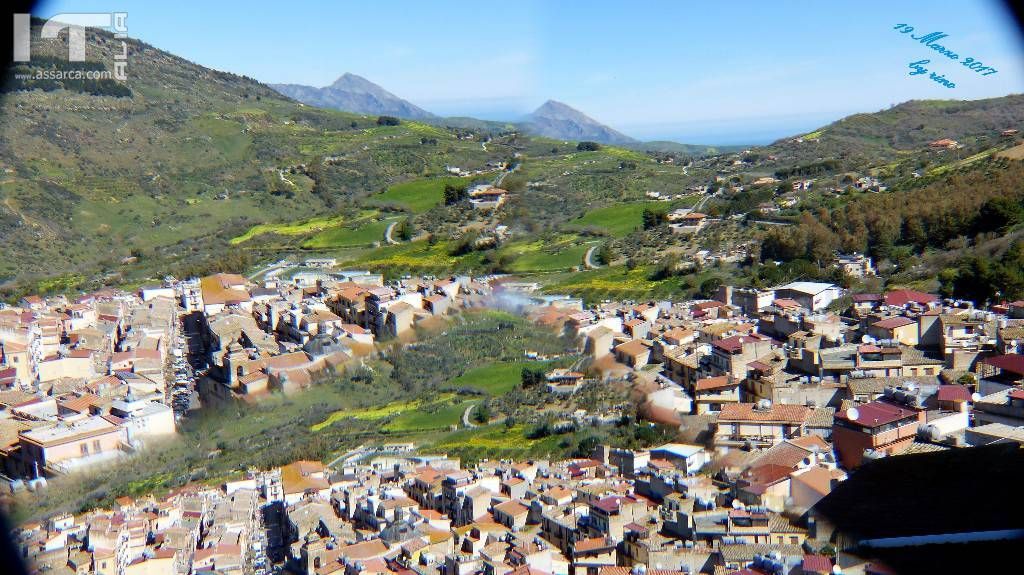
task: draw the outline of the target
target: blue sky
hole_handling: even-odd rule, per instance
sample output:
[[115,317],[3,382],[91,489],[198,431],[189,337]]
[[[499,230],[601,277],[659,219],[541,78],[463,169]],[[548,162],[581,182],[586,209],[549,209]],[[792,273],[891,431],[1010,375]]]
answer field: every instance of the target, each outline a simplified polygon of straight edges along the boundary
[[[601,0],[489,2],[471,1],[296,1],[283,4],[253,0],[242,2],[165,3],[118,0],[55,1],[45,2],[35,12],[44,18],[60,12],[127,12],[129,35],[206,66],[247,75],[262,81],[327,85],[344,72],[356,73],[439,115],[472,115],[488,119],[517,119],[550,98],[562,101],[634,137],[702,143],[758,143],[810,129],[852,113],[876,111],[906,100],[932,98],[973,99],[1024,92],[1024,61],[1020,37],[999,3],[984,1],[856,1],[698,2],[680,1],[614,2]],[[913,25],[916,31],[947,33],[941,44],[1000,71],[985,77],[939,55],[893,29],[898,22]],[[922,59],[958,85],[952,90],[922,76],[909,76],[908,63]]]

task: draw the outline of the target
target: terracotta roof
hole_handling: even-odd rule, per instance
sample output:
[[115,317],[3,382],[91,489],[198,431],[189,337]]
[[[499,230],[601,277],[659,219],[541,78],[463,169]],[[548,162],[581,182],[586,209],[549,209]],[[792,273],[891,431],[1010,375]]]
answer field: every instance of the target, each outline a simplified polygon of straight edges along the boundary
[[871,327],[877,327],[883,329],[893,329],[910,325],[915,324],[915,321],[903,316],[898,316],[896,317],[888,318],[874,323]]
[[623,353],[630,356],[637,356],[649,351],[649,347],[644,344],[642,340],[636,339],[621,344],[615,347],[615,351]]
[[611,539],[603,537],[595,537],[593,538],[583,539],[576,542],[573,548],[574,553],[585,553],[600,550],[613,549],[615,544]]
[[828,575],[832,573],[832,561],[829,557],[822,555],[805,555],[802,562],[802,569],[805,574]]
[[888,403],[878,401],[874,401],[856,407],[858,417],[855,421],[849,418],[849,410],[843,410],[836,413],[835,418],[867,427],[874,427],[889,424],[911,416],[916,415],[915,411],[899,407]]
[[751,422],[792,423],[805,423],[811,411],[809,407],[798,405],[776,404],[767,409],[760,410],[755,409],[756,405],[752,403],[723,404],[719,417],[719,422],[728,421]]
[[904,306],[910,303],[926,304],[933,303],[939,300],[938,296],[918,291],[902,289],[890,291],[885,294],[883,299],[886,305],[899,306]]
[[751,341],[764,341],[770,339],[762,335],[751,332],[752,334],[738,335],[727,338],[714,341],[712,345],[730,353],[736,352],[741,350],[744,343]]
[[522,515],[529,512],[529,508],[518,500],[510,500],[495,506],[494,505],[494,510],[501,513],[512,516]]
[[739,381],[730,381],[730,377],[726,375],[722,376],[698,379],[695,385],[695,390],[702,391],[731,387],[739,385]]
[[940,385],[938,389],[937,398],[938,401],[971,401],[971,394],[968,388],[963,385]]
[[982,363],[993,366],[1005,371],[1019,375],[1024,375],[1024,355],[1014,354],[1007,354],[1003,355],[982,359]]

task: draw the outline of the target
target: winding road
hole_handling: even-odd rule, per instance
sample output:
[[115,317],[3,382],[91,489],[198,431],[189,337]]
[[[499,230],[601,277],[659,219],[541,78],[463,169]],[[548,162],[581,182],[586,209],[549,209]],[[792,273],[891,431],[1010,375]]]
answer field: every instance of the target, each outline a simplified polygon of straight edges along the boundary
[[393,231],[398,222],[396,221],[390,223],[387,227],[385,231],[384,238],[387,244],[395,244],[399,243],[393,239],[392,234]]
[[584,256],[584,266],[588,269],[595,269],[601,267],[593,263],[592,256],[598,245],[593,246],[589,247]]
[[470,416],[476,404],[472,404],[467,407],[462,416],[462,424],[468,428],[475,428],[478,426],[470,421]]

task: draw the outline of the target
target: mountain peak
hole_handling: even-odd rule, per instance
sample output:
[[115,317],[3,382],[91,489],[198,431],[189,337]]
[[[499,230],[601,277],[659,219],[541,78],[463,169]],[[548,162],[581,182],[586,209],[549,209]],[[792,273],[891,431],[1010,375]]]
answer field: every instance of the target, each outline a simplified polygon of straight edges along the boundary
[[335,89],[360,90],[368,92],[386,92],[383,88],[361,76],[351,73],[346,72],[336,79],[329,87]]
[[361,76],[346,72],[330,85],[322,88],[293,84],[271,84],[272,88],[286,96],[309,105],[362,114],[377,115],[388,115],[411,119],[424,119],[433,118],[432,114],[389,92],[380,86]]
[[557,139],[570,140],[589,140],[611,144],[622,144],[635,142],[635,140],[605,125],[564,103],[556,100],[549,99],[529,115],[527,125],[530,131],[538,135]]

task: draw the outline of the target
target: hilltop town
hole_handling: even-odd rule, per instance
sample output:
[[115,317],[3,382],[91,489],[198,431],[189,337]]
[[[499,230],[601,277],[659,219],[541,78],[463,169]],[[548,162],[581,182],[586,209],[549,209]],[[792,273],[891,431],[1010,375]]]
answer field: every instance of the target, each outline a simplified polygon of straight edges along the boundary
[[[850,294],[835,284],[799,281],[767,289],[722,285],[712,299],[685,301],[604,301],[587,307],[580,298],[540,293],[537,285],[506,276],[409,277],[391,282],[371,272],[338,268],[330,259],[312,259],[297,266],[280,261],[249,278],[226,273],[141,287],[133,293],[108,289],[77,296],[27,297],[0,310],[0,391],[3,475],[14,497],[30,501],[98,467],[145,460],[196,414],[230,404],[255,406],[273,397],[309,394],[345,370],[417,345],[427,331],[462,322],[479,309],[524,315],[533,329],[559,336],[573,346],[550,357],[525,349],[522,378],[510,386],[538,394],[540,403],[524,410],[501,395],[460,403],[451,429],[470,434],[503,428],[507,434],[527,425],[529,437],[572,437],[589,428],[660,429],[630,448],[587,440],[522,460],[487,456],[467,460],[428,446],[365,434],[358,445],[337,445],[339,456],[263,467],[257,461],[232,476],[188,478],[177,485],[40,516],[14,529],[20,552],[36,572],[110,575],[297,572],[322,575],[364,572],[454,575],[520,573],[611,575],[652,570],[663,573],[828,573],[838,560],[878,574],[846,553],[854,544],[823,510],[865,468],[916,457],[955,457],[967,447],[1024,443],[1024,302],[1001,302],[986,308],[909,289]],[[364,417],[387,429],[392,404],[382,398],[377,416],[342,411],[314,428]],[[838,258],[848,275],[872,276],[871,258],[853,254]],[[587,407],[581,397],[611,388],[628,390],[617,400]]]

